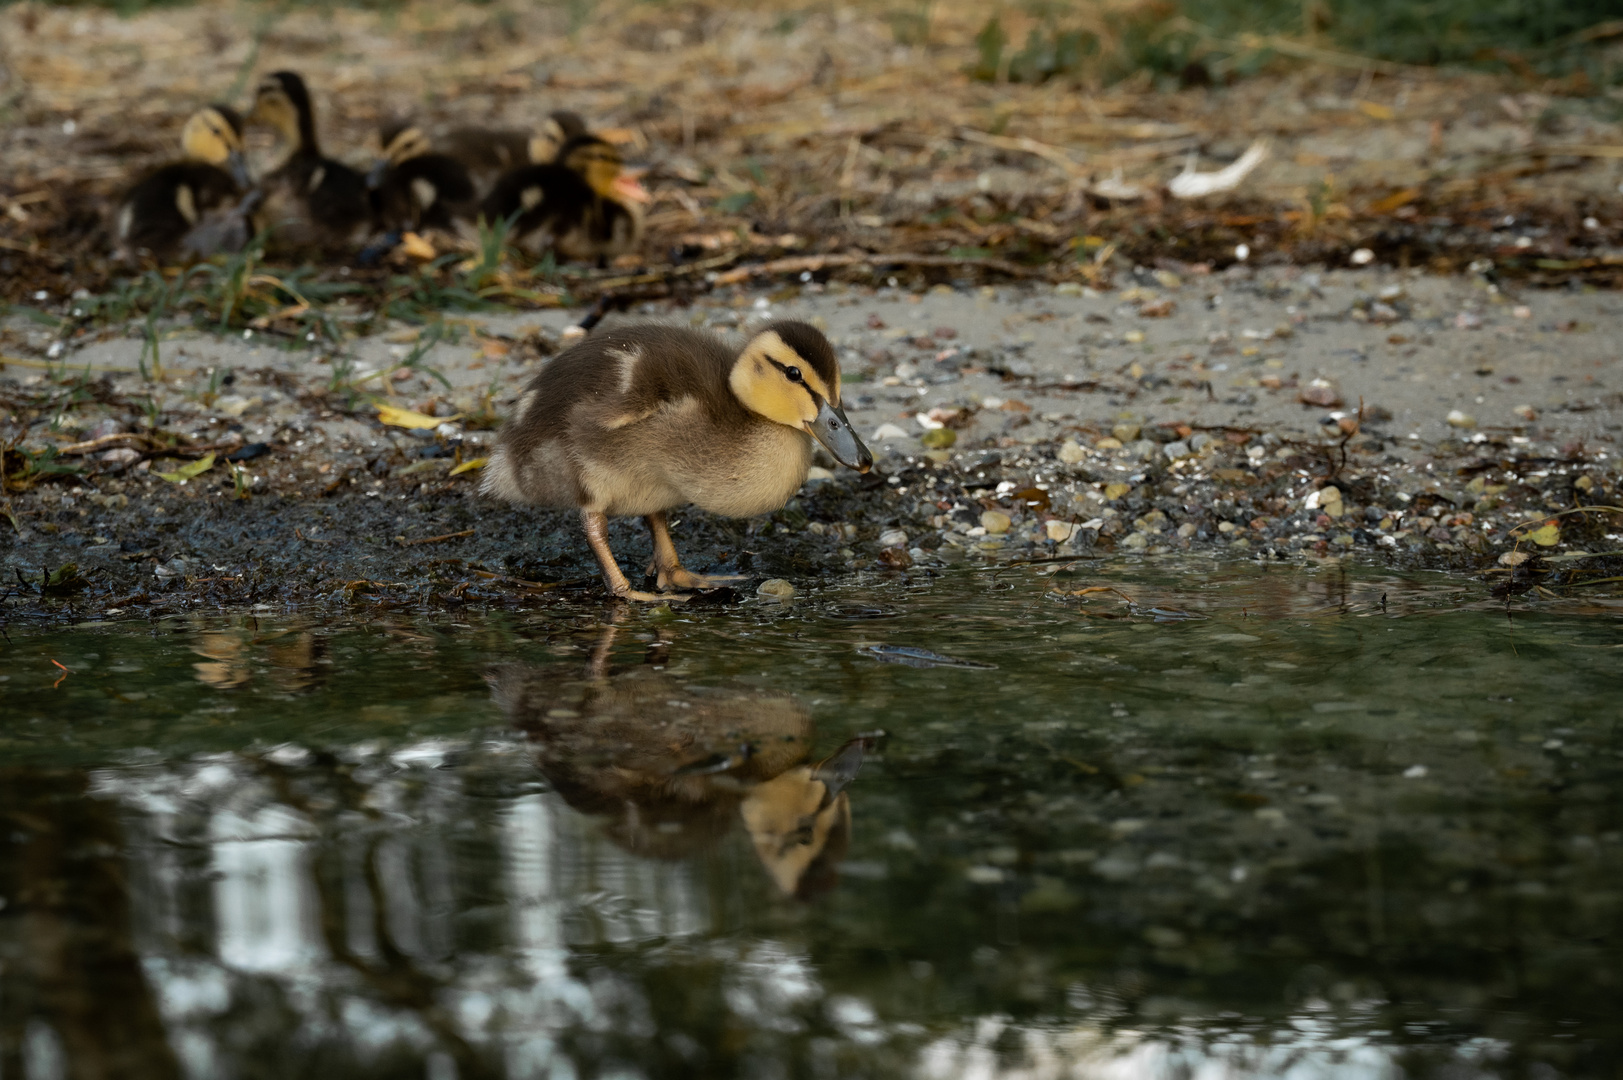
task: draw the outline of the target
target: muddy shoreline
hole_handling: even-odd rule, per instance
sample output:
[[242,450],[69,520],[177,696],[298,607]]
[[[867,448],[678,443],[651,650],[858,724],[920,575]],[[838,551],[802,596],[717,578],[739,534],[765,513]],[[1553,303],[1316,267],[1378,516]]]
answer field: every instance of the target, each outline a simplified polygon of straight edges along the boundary
[[[879,458],[875,473],[861,478],[828,462],[781,512],[735,522],[692,511],[677,515],[677,545],[694,570],[746,574],[747,583],[699,602],[734,603],[770,577],[807,588],[867,575],[925,575],[954,566],[1071,558],[1155,558],[1196,551],[1228,558],[1349,558],[1477,573],[1496,594],[1544,595],[1617,574],[1623,515],[1592,507],[1617,506],[1618,360],[1607,339],[1616,298],[1577,290],[1504,295],[1480,279],[1282,269],[1204,276],[1146,272],[1144,284],[1105,294],[1051,288],[850,288],[812,283],[771,293],[734,290],[685,306],[649,304],[615,318],[660,318],[739,334],[772,317],[819,320],[841,352],[852,418]],[[521,383],[579,312],[487,312],[462,317],[415,359],[421,329],[404,327],[319,353],[170,326],[161,381],[138,374],[142,341],[134,328],[70,350],[59,369],[25,357],[2,372],[9,514],[0,543],[5,582],[0,618],[78,619],[335,603],[427,609],[602,602],[604,594],[573,514],[508,508],[477,497],[477,470],[456,470],[483,453]],[[623,567],[640,570],[649,550],[639,522],[619,521],[613,536]],[[436,429],[410,430],[378,422],[376,401],[444,417]],[[16,318],[4,325],[16,351],[51,349]],[[181,483],[177,472],[212,455],[210,469]]]

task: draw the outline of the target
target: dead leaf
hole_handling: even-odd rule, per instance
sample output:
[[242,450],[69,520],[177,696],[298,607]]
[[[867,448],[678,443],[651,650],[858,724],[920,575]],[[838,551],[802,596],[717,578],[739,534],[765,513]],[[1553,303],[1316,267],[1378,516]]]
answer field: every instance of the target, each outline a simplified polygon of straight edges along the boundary
[[385,425],[422,430],[436,428],[441,424],[459,420],[462,414],[458,413],[448,417],[437,417],[385,404],[379,403],[377,420]]
[[156,472],[157,477],[173,483],[180,483],[201,475],[211,469],[215,463],[216,457],[215,453],[211,451],[201,458],[181,466],[171,472]]
[[1527,539],[1542,547],[1551,547],[1557,545],[1561,538],[1561,531],[1559,522],[1553,518],[1547,520],[1526,534]]

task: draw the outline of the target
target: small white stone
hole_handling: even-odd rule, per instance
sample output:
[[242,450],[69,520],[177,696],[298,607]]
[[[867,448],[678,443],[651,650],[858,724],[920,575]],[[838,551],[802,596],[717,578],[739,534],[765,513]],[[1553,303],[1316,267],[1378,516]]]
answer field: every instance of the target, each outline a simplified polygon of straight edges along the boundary
[[1374,259],[1374,254],[1372,250],[1367,248],[1358,248],[1350,255],[1350,261],[1353,265],[1360,266],[1364,266],[1370,264]]
[[906,532],[900,529],[892,529],[881,533],[878,539],[880,546],[888,548],[906,546],[908,536]]
[[911,439],[910,434],[897,425],[890,423],[884,423],[871,435],[871,441],[880,442]]
[[1417,764],[1410,767],[1403,772],[1403,777],[1407,779],[1417,779],[1424,778],[1428,772],[1427,766]]
[[1047,538],[1052,541],[1061,543],[1070,540],[1078,527],[1072,523],[1058,520],[1048,520],[1044,526]]
[[1078,463],[1086,459],[1086,451],[1076,440],[1067,440],[1060,448],[1057,454],[1058,460],[1064,463],[1071,464]]

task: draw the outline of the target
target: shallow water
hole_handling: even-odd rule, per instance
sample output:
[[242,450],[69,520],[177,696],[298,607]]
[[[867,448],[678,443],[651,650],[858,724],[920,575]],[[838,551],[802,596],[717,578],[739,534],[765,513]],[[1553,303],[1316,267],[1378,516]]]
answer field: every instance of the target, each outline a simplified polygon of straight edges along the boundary
[[462,619],[370,612],[347,619],[284,614],[112,623],[41,632],[13,623],[0,650],[0,1076],[852,1077],[1617,1076],[1623,1056],[1623,745],[1618,675],[1623,609],[1599,602],[1508,611],[1471,580],[1370,570],[1185,561],[1127,567],[1078,562],[829,587],[792,603],[621,613],[567,606]]

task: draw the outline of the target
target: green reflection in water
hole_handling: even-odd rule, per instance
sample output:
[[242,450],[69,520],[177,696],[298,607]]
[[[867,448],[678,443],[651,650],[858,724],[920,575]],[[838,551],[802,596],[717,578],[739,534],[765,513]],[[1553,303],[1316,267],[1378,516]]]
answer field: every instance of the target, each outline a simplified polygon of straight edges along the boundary
[[51,1075],[95,1057],[157,1075],[708,1076],[951,1076],[1182,1075],[1205,1064],[1245,1075],[1612,1075],[1623,1055],[1615,1021],[1623,892],[1618,609],[1603,602],[1509,614],[1472,583],[1440,576],[1192,563],[1111,572],[1083,563],[831,588],[792,605],[625,613],[613,626],[595,609],[434,622],[396,613],[349,623],[281,616],[91,626],[39,636],[13,625],[0,660],[0,805],[9,829],[0,860],[0,1075]]

